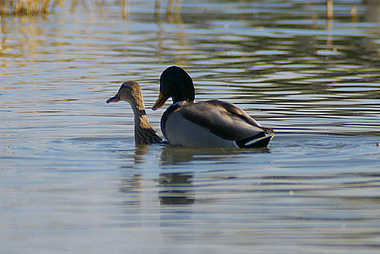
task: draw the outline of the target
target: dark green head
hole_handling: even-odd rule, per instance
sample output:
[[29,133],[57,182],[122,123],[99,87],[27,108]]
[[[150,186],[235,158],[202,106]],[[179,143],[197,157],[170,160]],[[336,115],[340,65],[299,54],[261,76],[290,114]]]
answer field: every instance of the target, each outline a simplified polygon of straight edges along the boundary
[[154,110],[164,105],[167,99],[171,97],[174,103],[181,101],[194,101],[195,97],[194,86],[191,78],[182,68],[175,66],[171,66],[164,71],[161,75],[160,80],[160,94],[159,98],[153,107]]

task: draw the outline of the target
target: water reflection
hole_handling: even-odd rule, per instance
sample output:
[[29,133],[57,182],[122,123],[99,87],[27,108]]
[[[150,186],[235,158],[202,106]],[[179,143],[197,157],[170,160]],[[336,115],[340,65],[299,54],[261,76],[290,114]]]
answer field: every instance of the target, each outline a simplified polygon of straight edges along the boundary
[[192,178],[194,176],[190,173],[161,173],[159,180],[159,196],[161,205],[186,205],[195,203],[194,192],[194,187],[192,183]]
[[[189,171],[186,166],[184,172],[183,165],[191,163],[191,164],[200,165],[200,169],[204,170],[205,165],[209,165],[208,167],[213,170],[224,170],[219,166],[228,164],[240,156],[271,152],[268,148],[253,149],[215,148],[196,148],[176,147],[154,146],[139,146],[133,150],[129,150],[119,151],[121,157],[126,163],[122,168],[125,172],[120,185],[119,191],[128,195],[128,201],[123,202],[123,205],[132,205],[141,206],[142,198],[144,190],[148,185],[155,185],[155,180],[148,177],[144,170],[150,162],[147,156],[151,156],[152,150],[162,148],[160,160],[160,164],[157,182],[158,186],[157,193],[161,205],[195,204],[195,187],[193,183],[193,179],[196,169]],[[154,173],[156,169],[152,168]]]
[[[325,2],[279,1],[219,1],[183,2],[180,15],[169,16],[163,12],[154,17],[154,0],[129,1],[129,22],[120,19],[120,7],[111,3],[104,8],[89,11],[79,6],[74,13],[59,9],[44,19],[33,17],[2,17],[0,25],[1,104],[0,109],[0,220],[1,248],[10,253],[15,251],[40,253],[69,251],[75,253],[132,253],[147,252],[178,253],[178,246],[191,248],[194,253],[221,252],[248,253],[254,251],[272,253],[285,252],[310,252],[310,246],[317,252],[378,252],[379,218],[379,144],[380,44],[378,24],[364,22],[366,9],[356,1],[341,1],[334,6],[334,19],[329,30],[325,18]],[[106,106],[103,101],[126,79],[140,82],[148,108],[157,98],[159,74],[172,64],[183,66],[194,78],[198,100],[221,99],[237,104],[264,125],[274,128],[277,134],[267,151],[217,150],[204,150],[158,146],[135,147],[133,137],[133,116],[129,109],[123,110],[124,105]],[[158,131],[162,111],[148,114],[152,124]],[[358,9],[358,22],[352,22],[350,11],[354,2]]]
[[231,148],[202,148],[180,147],[174,146],[172,147],[166,147],[162,152],[161,157],[161,161],[162,167],[166,169],[166,165],[175,165],[193,161],[200,161],[205,160],[218,161],[244,154],[261,153],[267,153],[271,150],[267,148],[243,149]]
[[192,204],[195,202],[193,180],[196,168],[193,172],[182,172],[180,165],[182,165],[190,163],[199,164],[200,169],[204,169],[205,165],[209,165],[210,170],[221,170],[218,164],[222,164],[229,163],[228,158],[235,158],[240,155],[244,154],[261,153],[267,153],[271,151],[267,148],[251,149],[219,148],[199,148],[177,147],[165,147],[161,154],[161,171],[159,179],[160,187],[159,195],[161,204],[163,205],[180,204]]
[[366,12],[364,16],[366,21],[371,22],[376,22],[380,23],[380,2],[377,0],[365,0],[363,1],[366,6]]

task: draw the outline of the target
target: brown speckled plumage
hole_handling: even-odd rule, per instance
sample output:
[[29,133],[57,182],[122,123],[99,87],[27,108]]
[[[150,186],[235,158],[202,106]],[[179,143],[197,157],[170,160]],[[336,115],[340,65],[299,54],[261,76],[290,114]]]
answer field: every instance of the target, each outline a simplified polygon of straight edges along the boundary
[[135,131],[135,141],[136,145],[144,145],[156,143],[163,143],[162,139],[159,137],[154,129],[151,125],[147,117],[144,104],[143,97],[140,87],[137,82],[131,81],[127,81],[122,84],[117,94],[113,97],[108,100],[107,99],[107,103],[113,102],[117,102],[121,100],[128,102],[131,106],[134,113]]

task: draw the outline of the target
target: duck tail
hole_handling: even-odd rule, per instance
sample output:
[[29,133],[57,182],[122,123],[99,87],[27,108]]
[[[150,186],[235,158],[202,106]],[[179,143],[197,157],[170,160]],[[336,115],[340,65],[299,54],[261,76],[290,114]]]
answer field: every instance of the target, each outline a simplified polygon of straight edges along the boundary
[[267,147],[267,146],[269,142],[273,137],[273,132],[266,133],[262,132],[258,134],[248,138],[237,141],[235,141],[236,143],[239,148],[260,148]]

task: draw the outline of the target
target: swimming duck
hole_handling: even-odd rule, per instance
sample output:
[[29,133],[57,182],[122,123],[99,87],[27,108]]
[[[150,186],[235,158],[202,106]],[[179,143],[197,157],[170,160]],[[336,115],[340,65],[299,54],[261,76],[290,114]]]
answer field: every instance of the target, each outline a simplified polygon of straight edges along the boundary
[[134,129],[135,141],[136,145],[143,145],[155,143],[161,143],[163,142],[149,122],[145,109],[142,92],[138,83],[133,81],[127,81],[122,84],[117,94],[113,97],[107,100],[106,103],[117,102],[121,100],[128,102],[131,106],[134,113],[134,120],[135,124]]
[[244,111],[231,103],[217,100],[212,100],[195,103],[195,95],[193,82],[190,76],[181,68],[176,66],[168,67],[161,75],[160,80],[160,94],[158,99],[152,109],[155,110],[163,106],[168,98],[172,97],[173,103],[164,113],[161,120],[161,130],[168,141],[171,145],[177,145],[193,147],[224,147],[255,148],[266,147],[273,136],[273,130],[262,126],[253,119]]

